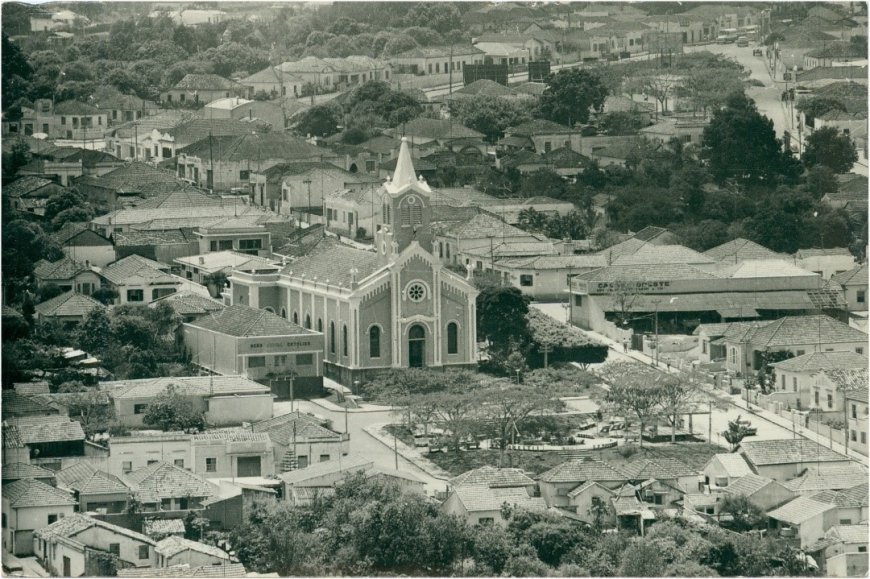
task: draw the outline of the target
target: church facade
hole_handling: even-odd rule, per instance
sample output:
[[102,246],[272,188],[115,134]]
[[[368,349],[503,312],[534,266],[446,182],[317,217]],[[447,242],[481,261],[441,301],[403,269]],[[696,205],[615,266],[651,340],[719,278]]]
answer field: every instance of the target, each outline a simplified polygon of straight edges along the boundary
[[382,210],[372,250],[345,245],[333,237],[325,237],[307,254],[282,267],[279,271],[234,271],[230,277],[229,295],[231,302],[270,310],[302,326],[325,334],[324,370],[326,376],[349,386],[385,369],[416,367],[448,368],[473,367],[477,362],[476,335],[476,289],[464,278],[444,268],[432,252],[430,187],[416,176],[407,143],[403,141],[394,175],[383,184],[379,192]]

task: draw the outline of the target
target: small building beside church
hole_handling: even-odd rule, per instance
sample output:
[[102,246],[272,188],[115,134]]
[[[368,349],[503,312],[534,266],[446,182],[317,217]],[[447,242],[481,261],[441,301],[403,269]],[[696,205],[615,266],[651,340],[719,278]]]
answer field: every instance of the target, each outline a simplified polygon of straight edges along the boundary
[[375,225],[375,244],[373,250],[346,245],[331,237],[322,238],[309,253],[286,265],[278,273],[233,272],[228,297],[231,303],[271,310],[325,335],[324,374],[347,385],[383,369],[407,367],[461,368],[476,365],[476,321],[475,302],[478,292],[466,279],[446,269],[432,252],[430,187],[417,177],[407,141],[403,139],[395,172],[375,195],[382,212]]

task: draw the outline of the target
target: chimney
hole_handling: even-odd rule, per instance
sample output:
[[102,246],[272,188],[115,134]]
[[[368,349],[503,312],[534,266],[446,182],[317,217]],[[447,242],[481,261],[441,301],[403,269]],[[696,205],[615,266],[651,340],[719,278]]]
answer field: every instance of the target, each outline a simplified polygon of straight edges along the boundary
[[199,263],[200,265],[204,265],[205,261],[203,256],[200,256],[199,259]]

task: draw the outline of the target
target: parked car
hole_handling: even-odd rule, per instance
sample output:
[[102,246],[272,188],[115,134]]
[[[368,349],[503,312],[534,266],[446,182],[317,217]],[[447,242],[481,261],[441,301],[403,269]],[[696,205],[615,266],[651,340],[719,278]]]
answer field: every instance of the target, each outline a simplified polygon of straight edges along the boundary
[[429,437],[425,435],[421,434],[414,434],[414,447],[429,447]]
[[751,422],[749,420],[738,417],[736,421],[739,425],[743,426],[745,430],[747,436],[753,436],[757,434],[757,428],[752,426]]
[[736,42],[736,43],[738,47],[747,47],[749,44],[747,37],[743,36],[739,36]]
[[763,56],[763,53],[762,49],[758,49],[758,48],[753,50],[753,56]]

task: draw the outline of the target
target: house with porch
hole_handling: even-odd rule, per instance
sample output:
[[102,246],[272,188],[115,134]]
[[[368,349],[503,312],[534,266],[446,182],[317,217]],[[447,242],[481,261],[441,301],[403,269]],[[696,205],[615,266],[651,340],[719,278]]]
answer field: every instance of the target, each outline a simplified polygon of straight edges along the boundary
[[118,292],[117,303],[122,304],[137,304],[146,305],[160,298],[178,291],[182,281],[169,273],[170,267],[137,255],[130,255],[111,264],[102,270],[100,274],[110,287]]
[[389,59],[394,74],[408,74],[418,76],[424,76],[436,74],[448,74],[452,71],[456,76],[456,80],[460,79],[466,66],[484,63],[485,52],[473,46],[431,46],[427,47],[417,47],[394,56]]
[[90,264],[74,261],[66,255],[59,260],[51,263],[46,260],[39,260],[34,266],[34,275],[38,286],[55,285],[65,292],[74,291],[88,296],[101,287],[101,277]]
[[57,474],[57,487],[69,491],[78,502],[78,511],[83,512],[98,512],[104,514],[116,514],[125,512],[134,494],[134,489],[126,482],[117,476],[98,469],[89,462],[81,461],[60,470]]
[[124,478],[135,486],[138,500],[143,504],[143,511],[153,512],[160,511],[181,511],[178,518],[183,518],[189,511],[202,509],[202,502],[216,493],[216,487],[203,478],[183,468],[164,462],[156,461],[145,467],[126,474]]
[[774,369],[774,399],[800,409],[813,409],[823,412],[839,412],[843,407],[842,391],[838,393],[837,388],[847,382],[853,385],[860,383],[861,371],[865,371],[863,378],[866,380],[866,370],[868,366],[868,358],[866,354],[848,351],[813,352],[770,364]]
[[618,490],[629,479],[627,474],[603,461],[593,458],[569,459],[541,474],[538,480],[541,496],[549,507],[565,507],[576,506],[578,497],[569,497],[569,493],[586,483],[593,482],[612,491]]

